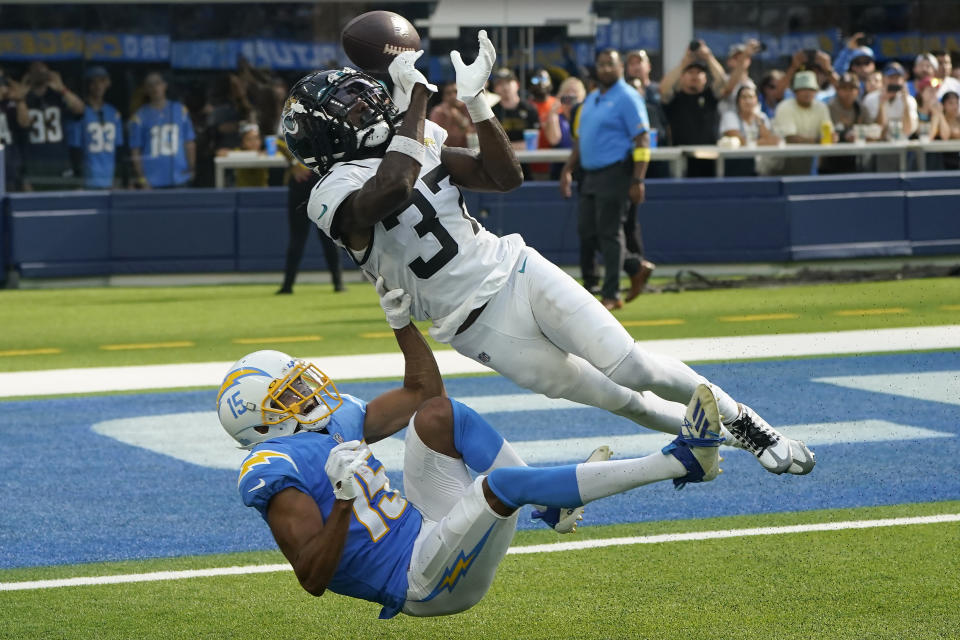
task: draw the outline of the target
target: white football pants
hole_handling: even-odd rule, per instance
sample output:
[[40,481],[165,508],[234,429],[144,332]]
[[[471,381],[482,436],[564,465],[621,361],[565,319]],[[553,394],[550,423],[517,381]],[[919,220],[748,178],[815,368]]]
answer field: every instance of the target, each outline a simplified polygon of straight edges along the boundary
[[462,459],[452,458],[432,450],[421,441],[411,420],[406,430],[404,461],[404,492],[408,500],[423,515],[423,525],[415,542],[408,571],[408,590],[403,612],[413,616],[436,616],[456,613],[468,609],[481,600],[490,588],[499,564],[505,555],[514,536],[519,511],[508,517],[497,515],[487,503],[482,490],[483,475],[473,480]]
[[607,410],[647,427],[674,434],[679,433],[686,404],[697,386],[707,380],[675,358],[650,353],[641,349],[622,325],[579,283],[532,248],[526,247],[522,252],[506,284],[490,301],[475,322],[463,333],[454,337],[450,344],[458,352],[493,369],[521,386],[553,398],[562,398]]

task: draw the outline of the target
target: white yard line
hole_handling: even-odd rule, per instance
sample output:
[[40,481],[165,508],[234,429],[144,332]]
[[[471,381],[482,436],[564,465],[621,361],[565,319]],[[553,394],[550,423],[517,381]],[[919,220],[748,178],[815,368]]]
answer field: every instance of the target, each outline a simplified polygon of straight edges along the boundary
[[[616,538],[583,540],[548,544],[511,547],[507,554],[523,554],[561,552],[613,546],[622,546],[640,544],[654,544],[715,539],[871,528],[960,522],[960,513],[924,516],[854,521],[830,522],[783,526],[705,531]],[[192,570],[167,571],[133,574],[98,576],[0,583],[0,591],[33,590],[63,587],[92,586],[125,583],[144,582],[290,571],[290,564],[277,564],[237,566]]]
[[[716,360],[721,361],[761,358],[792,357],[843,354],[856,354],[960,348],[960,325],[833,332],[641,341],[641,345],[649,351],[670,355],[689,362]],[[0,397],[6,397],[194,387],[217,387],[232,362],[202,363],[117,367],[84,368],[0,373]],[[403,358],[398,352],[352,356],[307,356],[334,380],[399,377],[403,376]],[[436,351],[437,360],[443,375],[485,372],[489,369],[451,350]]]

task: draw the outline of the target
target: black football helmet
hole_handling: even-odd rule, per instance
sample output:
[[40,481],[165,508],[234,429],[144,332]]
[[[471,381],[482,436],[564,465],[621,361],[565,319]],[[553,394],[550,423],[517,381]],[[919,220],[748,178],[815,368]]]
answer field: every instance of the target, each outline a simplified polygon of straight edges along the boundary
[[[293,87],[285,104],[281,119],[282,132],[288,149],[302,164],[321,175],[326,174],[336,162],[381,156],[390,140],[401,117],[384,86],[373,77],[350,68],[314,72],[304,77]],[[361,100],[366,107],[358,106]]]

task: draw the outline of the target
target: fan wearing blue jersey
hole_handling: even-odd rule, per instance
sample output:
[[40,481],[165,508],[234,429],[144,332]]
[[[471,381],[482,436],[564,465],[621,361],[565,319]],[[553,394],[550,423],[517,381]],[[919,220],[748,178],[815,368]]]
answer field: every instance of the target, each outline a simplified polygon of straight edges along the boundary
[[[646,427],[677,435],[681,433],[687,400],[707,379],[676,358],[646,351],[595,297],[516,234],[497,236],[469,214],[461,188],[506,193],[522,184],[521,166],[506,134],[485,101],[483,91],[497,53],[483,30],[478,33],[479,54],[466,66],[457,51],[450,52],[459,94],[477,128],[479,150],[445,146],[446,131],[426,118],[426,102],[436,89],[414,65],[423,52],[402,52],[387,68],[395,85],[392,98],[375,78],[349,68],[313,72],[294,85],[280,121],[288,148],[299,161],[322,176],[308,199],[307,212],[316,225],[349,253],[363,273],[411,294],[413,317],[431,321],[430,336],[524,387],[543,394],[601,408]],[[712,384],[724,419],[723,432],[728,444],[751,452],[765,469],[776,474],[808,474],[815,466],[814,454],[800,441],[785,437],[750,408]]]
[[[400,289],[387,291],[381,278],[376,284],[383,308],[405,359],[404,385],[366,402],[339,392],[331,379],[314,365],[275,351],[258,351],[238,360],[226,374],[216,399],[219,418],[226,431],[251,453],[241,465],[237,487],[244,503],[260,512],[304,589],[317,597],[327,591],[380,603],[383,619],[402,612],[414,616],[440,616],[464,611],[483,599],[515,533],[519,506],[533,503],[556,511],[668,478],[678,485],[712,480],[719,472],[720,419],[716,399],[708,385],[699,385],[690,404],[683,433],[662,451],[642,458],[538,468],[526,467],[510,445],[474,410],[446,396],[436,361],[418,329],[410,321],[411,296]],[[385,468],[367,447],[405,428],[403,481],[406,497],[390,487]]]
[[151,73],[146,76],[144,83],[149,102],[138,110],[129,123],[129,143],[136,184],[142,188],[160,188],[186,186],[194,174],[196,154],[194,129],[187,110],[181,103],[166,99],[167,84],[160,73]]
[[103,66],[93,66],[87,70],[85,76],[87,83],[87,100],[83,114],[74,124],[71,129],[70,146],[79,149],[82,156],[84,186],[88,189],[108,189],[113,187],[116,163],[116,150],[124,144],[122,120],[119,113],[112,105],[105,103],[104,97],[111,84],[110,76]]

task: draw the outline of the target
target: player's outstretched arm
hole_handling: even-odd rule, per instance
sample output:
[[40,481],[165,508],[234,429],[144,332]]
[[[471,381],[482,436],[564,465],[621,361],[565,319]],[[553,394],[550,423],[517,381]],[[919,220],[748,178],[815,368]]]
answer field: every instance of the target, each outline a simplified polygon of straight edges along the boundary
[[445,388],[434,355],[419,330],[410,320],[410,295],[401,289],[387,290],[382,277],[375,284],[389,325],[393,328],[399,346],[404,356],[405,368],[403,384],[401,388],[384,393],[368,403],[364,425],[364,440],[369,443],[383,439],[405,427],[414,413],[424,401],[432,397],[445,395]]
[[472,120],[476,125],[480,149],[479,153],[468,149],[444,147],[440,160],[451,176],[452,183],[472,190],[505,192],[519,187],[523,181],[522,169],[505,132],[484,98],[483,90],[496,58],[496,52],[485,31],[481,30],[478,35],[479,51],[477,58],[471,65],[465,65],[458,51],[451,52],[451,59],[455,69],[458,97],[466,105]]
[[388,68],[397,87],[403,87],[409,100],[403,119],[391,141],[375,175],[342,203],[338,209],[334,223],[341,235],[346,237],[350,246],[363,246],[367,244],[370,229],[378,222],[392,213],[398,205],[409,198],[420,172],[425,151],[423,146],[424,124],[427,102],[431,93],[437,90],[414,66],[416,59],[421,55],[423,51],[401,53]]

